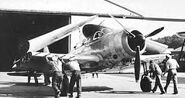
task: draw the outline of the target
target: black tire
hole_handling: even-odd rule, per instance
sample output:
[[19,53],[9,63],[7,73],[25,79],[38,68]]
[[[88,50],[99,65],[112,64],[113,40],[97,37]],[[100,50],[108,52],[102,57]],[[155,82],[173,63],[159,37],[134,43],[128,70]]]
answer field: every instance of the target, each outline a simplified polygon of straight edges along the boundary
[[151,85],[152,82],[150,77],[149,76],[145,76],[143,75],[141,79],[140,86],[141,90],[144,92],[150,92],[152,88],[152,83]]

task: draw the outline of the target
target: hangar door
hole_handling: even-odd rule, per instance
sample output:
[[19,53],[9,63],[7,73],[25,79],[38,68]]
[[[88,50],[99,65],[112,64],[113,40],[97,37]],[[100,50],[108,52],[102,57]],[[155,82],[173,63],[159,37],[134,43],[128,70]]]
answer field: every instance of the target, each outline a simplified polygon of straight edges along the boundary
[[[15,45],[15,40],[20,39],[28,40],[36,37],[49,32],[58,28],[66,25],[70,23],[71,16],[61,15],[42,13],[35,13],[11,12],[0,12],[0,47],[1,45],[0,52],[0,61],[1,67],[0,69],[6,69],[10,67],[12,58],[16,56],[13,53]],[[68,49],[70,45],[68,45],[69,39],[71,37],[67,37],[49,46],[50,52],[57,53],[68,53]]]

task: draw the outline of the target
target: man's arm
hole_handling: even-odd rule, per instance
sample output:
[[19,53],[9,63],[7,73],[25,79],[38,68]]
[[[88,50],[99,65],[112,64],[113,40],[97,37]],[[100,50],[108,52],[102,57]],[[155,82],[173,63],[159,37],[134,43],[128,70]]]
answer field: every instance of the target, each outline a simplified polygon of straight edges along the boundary
[[176,62],[176,67],[179,68],[180,67],[177,61]]
[[165,65],[166,66],[164,71],[163,76],[166,74],[169,69],[169,65],[167,61]]

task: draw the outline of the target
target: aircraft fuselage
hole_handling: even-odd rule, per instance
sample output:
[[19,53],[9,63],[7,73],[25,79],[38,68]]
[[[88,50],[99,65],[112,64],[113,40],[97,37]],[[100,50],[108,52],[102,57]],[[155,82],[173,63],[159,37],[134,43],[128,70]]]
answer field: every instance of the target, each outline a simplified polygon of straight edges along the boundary
[[[101,57],[102,61],[101,59],[99,62],[97,62],[99,66],[103,65],[102,64],[106,66],[110,64],[113,65],[117,64],[121,62],[121,60],[128,58],[133,58],[135,55],[135,50],[134,50],[131,48],[133,44],[129,44],[129,41],[133,40],[130,38],[129,40],[129,37],[126,31],[115,31],[111,29],[105,27],[101,27],[96,30],[96,31],[89,33],[89,31],[84,30],[84,34],[88,40],[84,43],[83,44],[82,46],[78,47],[71,52],[71,54],[76,55],[95,55]],[[87,65],[89,66],[89,68],[95,67],[95,65],[91,65],[89,64],[85,64],[84,67],[87,67]],[[94,26],[94,28],[97,28],[98,25],[89,25],[91,26],[89,29],[93,29],[93,27]],[[144,45],[143,44],[141,51],[142,52],[144,52],[146,46]],[[92,34],[93,32],[94,35],[89,36],[86,34],[87,32],[90,34]],[[100,37],[97,36],[96,37],[97,33],[102,33]],[[86,62],[82,61],[81,63],[89,63],[90,62]],[[99,65],[100,63],[101,65]]]

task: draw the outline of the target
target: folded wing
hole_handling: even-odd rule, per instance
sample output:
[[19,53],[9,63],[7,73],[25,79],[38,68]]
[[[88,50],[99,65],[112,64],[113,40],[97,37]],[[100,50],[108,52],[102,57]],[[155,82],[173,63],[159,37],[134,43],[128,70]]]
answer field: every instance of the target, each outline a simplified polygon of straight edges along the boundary
[[79,27],[92,20],[98,16],[93,16],[79,23],[72,24],[62,27],[51,32],[41,36],[37,37],[33,39],[29,40],[29,47],[28,52],[32,52],[37,51],[45,47],[46,47],[51,44],[62,39],[67,36],[71,34],[73,30],[74,30]]

